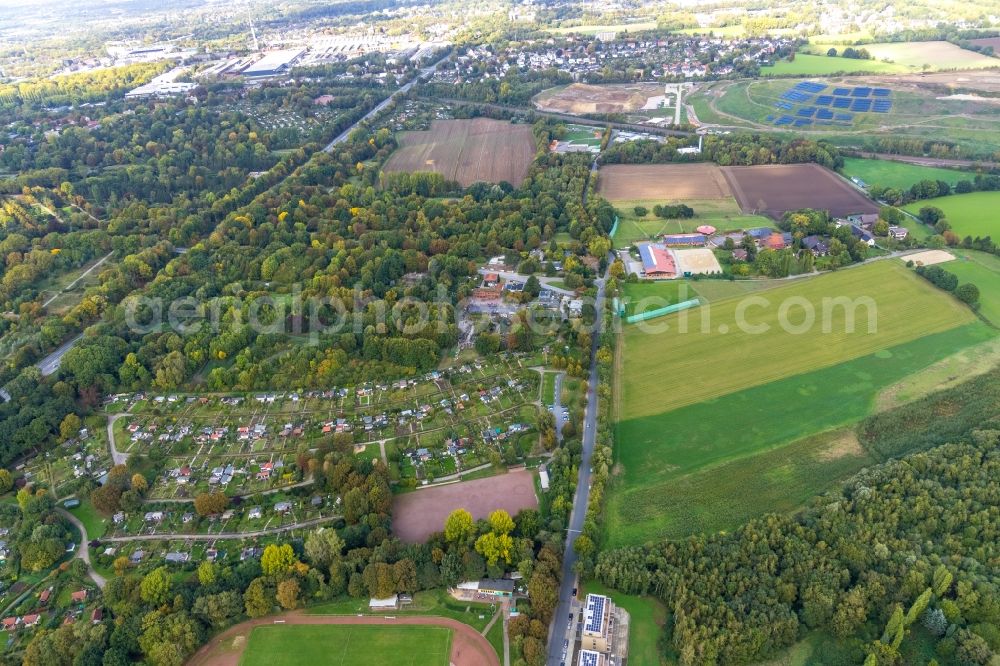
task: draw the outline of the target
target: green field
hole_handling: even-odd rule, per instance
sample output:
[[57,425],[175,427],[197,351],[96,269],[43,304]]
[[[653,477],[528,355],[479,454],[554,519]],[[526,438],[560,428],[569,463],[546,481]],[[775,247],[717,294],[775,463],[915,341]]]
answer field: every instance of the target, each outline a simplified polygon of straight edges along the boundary
[[624,609],[630,616],[629,624],[628,647],[629,663],[645,666],[654,666],[665,663],[660,642],[665,643],[664,625],[667,619],[667,611],[662,602],[653,597],[627,595],[606,587],[596,581],[587,581],[583,587],[582,594],[596,594],[611,596],[616,606]]
[[786,59],[779,60],[771,67],[761,67],[761,76],[815,76],[862,72],[884,74],[901,73],[911,71],[908,67],[898,64],[882,62],[875,60],[863,60],[798,53],[791,62]]
[[642,312],[656,309],[694,298],[698,295],[687,280],[680,279],[676,280],[640,282],[623,284],[622,291],[626,314],[630,316],[638,311]]
[[993,324],[1000,327],[1000,258],[987,253],[969,250],[955,250],[957,260],[941,264],[942,268],[958,276],[960,283],[973,283],[980,289],[980,302],[979,313]]
[[943,211],[954,232],[960,237],[970,236],[979,237],[991,236],[1000,237],[1000,227],[997,223],[994,213],[1000,206],[1000,192],[994,191],[952,195],[919,201],[907,205],[903,208],[916,216],[921,208],[931,206],[938,207]]
[[[708,333],[702,333],[700,311],[689,311],[688,334],[679,334],[680,314],[648,322],[672,324],[672,329],[662,333],[643,332],[637,325],[625,328],[620,414],[616,432],[619,478],[608,502],[608,538],[613,545],[636,544],[659,536],[680,537],[694,532],[729,529],[764,511],[791,511],[807,499],[873,461],[848,431],[839,430],[871,414],[881,393],[938,362],[996,337],[995,330],[978,321],[967,307],[927,283],[897,261],[882,261],[748,294],[771,302],[748,321],[773,325],[770,331],[756,335],[741,331],[734,321],[741,295],[711,303]],[[869,295],[877,306],[877,330],[869,334],[864,309],[859,310],[855,334],[846,333],[843,318],[831,317],[827,334],[818,322],[814,331],[798,335],[781,331],[772,316],[784,299],[797,298],[816,304],[825,296],[854,298]],[[917,385],[904,388],[911,401],[952,379],[933,372]],[[696,291],[708,285],[742,289],[744,283],[702,280],[691,284]],[[660,286],[641,285],[636,296]],[[730,333],[719,333],[719,325],[727,326]]]
[[843,170],[844,175],[860,178],[869,186],[878,185],[900,189],[907,189],[914,184],[924,180],[944,181],[953,186],[960,180],[973,180],[974,174],[953,169],[931,167],[886,160],[845,157]]
[[[786,377],[826,367],[975,320],[972,312],[958,301],[940,291],[897,262],[881,261],[812,278],[795,281],[753,296],[767,301],[746,309],[744,322],[737,319],[745,301],[738,297],[648,322],[648,326],[627,327],[623,340],[625,353],[622,419],[631,419],[657,414]],[[869,316],[870,308],[858,308],[854,332],[848,330],[846,308],[827,305],[828,315],[824,317],[824,299],[867,299],[877,313]],[[799,306],[788,300],[787,323],[799,326],[804,320],[805,303],[815,310],[815,324],[808,332],[792,333],[782,330],[778,314],[787,299],[799,299]],[[769,330],[756,334],[745,331],[762,329],[764,325]],[[820,332],[824,324],[830,332]],[[869,333],[870,323],[877,329]]]
[[[614,247],[625,247],[638,241],[651,240],[664,234],[693,233],[700,225],[710,225],[721,231],[739,230],[760,227],[773,227],[774,223],[772,219],[756,215],[744,215],[732,197],[724,199],[700,200],[620,200],[614,202],[620,221],[613,239]],[[678,219],[668,220],[655,217],[651,211],[656,204],[683,202],[694,209],[696,215],[689,219]],[[635,216],[633,209],[637,206],[646,207],[650,212],[643,218]]]
[[[884,64],[892,64],[903,69],[897,71],[925,71],[960,69],[988,68],[997,66],[997,61],[991,57],[967,50],[945,41],[926,41],[922,42],[909,42],[865,44],[860,48],[864,48],[873,56],[874,60],[860,61],[856,62],[874,62]],[[811,43],[809,48],[812,52],[825,54],[831,44]],[[833,45],[839,51],[843,50],[843,46]]]
[[428,626],[405,626],[288,625],[284,626],[259,626],[253,630],[240,666],[305,666],[313,664],[341,664],[353,666],[447,666],[449,659],[451,632],[447,628]]
[[553,405],[555,396],[555,380],[558,373],[552,372],[545,372],[542,378],[541,391],[541,400],[543,405]]
[[92,540],[101,538],[104,533],[107,519],[101,516],[89,499],[84,499],[79,506],[68,511],[82,522],[88,534],[88,539]]
[[[997,336],[995,331],[979,321],[920,338],[829,367],[796,375],[665,413],[627,419],[617,423],[616,450],[621,475],[608,501],[607,517],[609,542],[615,546],[637,544],[660,536],[679,537],[695,532],[734,528],[752,516],[768,511],[788,511],[869,463],[868,455],[836,429],[855,423],[872,412],[877,397],[889,387],[935,363]],[[909,394],[910,401],[938,388],[929,381]],[[676,391],[687,391],[689,386],[675,386]]]

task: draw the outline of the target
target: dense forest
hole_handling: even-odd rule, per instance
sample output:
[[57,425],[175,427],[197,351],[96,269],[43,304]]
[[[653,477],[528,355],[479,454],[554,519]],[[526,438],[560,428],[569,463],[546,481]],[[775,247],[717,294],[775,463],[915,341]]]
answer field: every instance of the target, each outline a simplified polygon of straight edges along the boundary
[[723,166],[743,166],[769,164],[787,164],[813,162],[832,169],[840,168],[843,164],[843,159],[836,147],[824,141],[815,141],[800,138],[788,139],[766,134],[741,134],[732,136],[705,135],[703,140],[701,154],[678,154],[678,148],[690,145],[690,141],[685,139],[667,138],[661,141],[645,140],[611,144],[600,156],[603,164],[643,164],[710,161]]

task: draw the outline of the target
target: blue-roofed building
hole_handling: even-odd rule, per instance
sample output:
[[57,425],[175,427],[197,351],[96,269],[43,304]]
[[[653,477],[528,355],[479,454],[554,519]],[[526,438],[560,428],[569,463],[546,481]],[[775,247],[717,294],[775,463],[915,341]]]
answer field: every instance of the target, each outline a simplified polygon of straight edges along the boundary
[[705,244],[707,240],[706,236],[702,234],[686,234],[664,235],[662,244],[670,246],[700,246]]
[[764,239],[769,237],[773,232],[772,228],[766,227],[761,227],[759,228],[753,228],[746,231],[747,234],[752,238],[756,240]]

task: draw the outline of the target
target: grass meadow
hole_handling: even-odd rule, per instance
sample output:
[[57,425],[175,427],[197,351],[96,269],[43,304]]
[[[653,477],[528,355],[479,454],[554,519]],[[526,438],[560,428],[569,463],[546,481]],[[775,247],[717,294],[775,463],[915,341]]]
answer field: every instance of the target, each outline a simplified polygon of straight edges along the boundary
[[[664,234],[693,233],[700,225],[710,225],[721,231],[741,230],[759,227],[774,227],[774,221],[764,216],[743,214],[734,198],[729,197],[724,199],[704,200],[621,200],[613,202],[619,215],[619,226],[612,240],[615,248],[625,247],[638,241],[652,240]],[[684,203],[694,209],[696,215],[689,219],[679,219],[667,220],[655,217],[652,213],[653,206],[667,203]],[[634,206],[643,206],[649,211],[645,217],[637,217],[634,212]]]
[[[624,333],[623,419],[639,418],[716,398],[736,391],[839,363],[975,320],[973,313],[958,301],[940,291],[898,262],[881,261],[820,276],[784,282],[781,286],[756,294],[758,303],[748,308],[742,296],[717,302],[710,308],[698,308],[648,322],[645,326],[627,326]],[[846,307],[829,307],[825,318],[823,300],[870,298],[878,315],[869,316],[867,308],[858,308],[854,332],[848,332]],[[815,325],[799,334],[784,331],[779,323],[786,305],[788,322],[797,326],[804,321],[804,304],[810,304],[816,313]],[[744,332],[752,327],[761,333]],[[876,331],[868,332],[873,322]],[[827,324],[829,332],[820,331]]]
[[869,185],[878,185],[900,189],[907,189],[914,184],[924,180],[938,180],[946,182],[953,186],[960,180],[973,180],[974,174],[953,169],[925,166],[886,160],[845,157],[842,171],[845,175],[859,178]]
[[793,61],[782,59],[776,62],[773,66],[761,67],[761,76],[818,76],[860,72],[884,74],[905,73],[911,69],[901,64],[883,62],[876,60],[862,60],[801,53],[797,53]]
[[[615,546],[641,543],[657,537],[681,537],[695,532],[729,529],[762,512],[789,510],[872,461],[842,429],[870,414],[880,393],[917,372],[996,336],[996,332],[981,322],[974,322],[811,372],[796,375],[672,411],[622,420],[617,425],[617,485],[609,496],[607,518],[609,542]],[[911,401],[938,388],[927,381],[907,395]]]
[[980,289],[980,300],[979,313],[993,325],[1000,327],[1000,257],[983,252],[967,250],[955,250],[956,260],[941,265],[942,268],[958,276],[960,283],[973,283]]
[[349,664],[353,666],[447,666],[449,658],[451,631],[443,627],[402,625],[398,626],[326,625],[257,626],[253,631],[241,662],[241,666],[286,666],[310,664]]
[[907,205],[903,208],[916,216],[923,207],[933,206],[942,209],[953,230],[959,237],[972,236],[1000,236],[1000,227],[997,223],[994,213],[1000,206],[1000,191],[985,191],[953,195],[917,201]]
[[[710,333],[701,334],[697,315],[689,319],[690,334],[644,333],[632,326],[625,326],[617,443],[616,481],[607,509],[608,541],[615,546],[639,543],[658,537],[680,537],[695,532],[728,529],[766,511],[787,511],[873,461],[846,427],[873,413],[878,395],[907,378],[970,347],[996,338],[996,331],[975,318],[971,310],[919,278],[897,261],[884,261],[775,287],[752,295],[766,297],[773,305],[748,318],[757,324],[768,320],[773,328],[759,336],[739,331],[733,321],[741,296],[712,302]],[[770,317],[784,298],[798,297],[817,304],[824,295],[856,297],[869,294],[878,306],[877,332],[869,334],[862,315],[856,333],[845,334],[843,319],[832,319],[832,332],[794,335],[781,331]],[[903,392],[911,401],[946,383],[950,378],[937,373]],[[706,285],[742,285],[715,281],[700,281],[691,285],[697,291]],[[653,321],[679,324],[677,314]],[[732,333],[718,333],[720,323],[727,325]]]

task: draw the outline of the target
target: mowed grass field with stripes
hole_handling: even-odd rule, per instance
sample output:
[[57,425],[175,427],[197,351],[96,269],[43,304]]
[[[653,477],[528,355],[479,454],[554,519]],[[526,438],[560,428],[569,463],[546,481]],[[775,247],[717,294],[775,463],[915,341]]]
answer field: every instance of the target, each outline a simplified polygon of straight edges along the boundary
[[276,625],[254,627],[240,666],[302,666],[314,664],[325,664],[351,666],[448,666],[451,645],[451,630],[442,627],[403,625],[396,626],[376,625]]
[[[849,433],[839,430],[869,415],[880,392],[937,362],[996,336],[996,330],[979,321],[967,307],[922,279],[897,260],[889,259],[829,274],[785,282],[780,286],[748,295],[757,299],[748,309],[743,296],[712,302],[710,310],[688,310],[687,333],[680,333],[683,315],[672,315],[648,323],[670,328],[657,333],[627,324],[621,339],[615,485],[607,506],[608,540],[613,545],[633,544],[663,536],[678,537],[695,532],[731,528],[753,516],[769,511],[787,511],[873,460]],[[823,299],[870,298],[876,308],[875,331],[869,332],[866,308],[857,308],[854,332],[847,332],[845,307],[829,309],[828,333],[823,332]],[[787,319],[800,325],[808,302],[817,316],[811,330],[791,334],[778,325],[782,303],[791,303]],[[757,334],[742,331],[736,320],[743,308],[747,325],[770,327]]]

